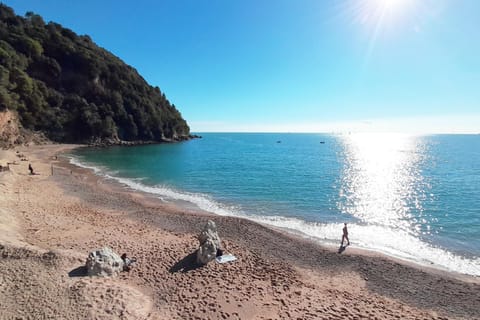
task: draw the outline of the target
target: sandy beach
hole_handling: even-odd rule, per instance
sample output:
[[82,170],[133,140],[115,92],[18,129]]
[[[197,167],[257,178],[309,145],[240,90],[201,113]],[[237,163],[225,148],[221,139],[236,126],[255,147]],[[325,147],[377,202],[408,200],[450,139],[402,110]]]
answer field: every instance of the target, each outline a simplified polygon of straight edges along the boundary
[[[0,172],[0,319],[391,319],[480,319],[480,279],[399,262],[379,254],[365,253],[350,246],[342,254],[307,240],[244,219],[211,215],[169,203],[165,203],[148,195],[132,191],[93,175],[91,171],[70,165],[60,154],[76,146],[63,145],[28,146],[0,152],[0,166],[10,162],[10,170]],[[101,278],[85,276],[81,271],[89,252],[107,245],[120,254],[125,253],[138,259],[137,265],[129,272],[123,272],[119,277]],[[200,268],[193,263],[198,243],[196,237],[208,219],[215,221],[226,252],[234,254],[239,260],[224,264],[212,262]],[[28,166],[30,162],[37,174],[30,176]]]

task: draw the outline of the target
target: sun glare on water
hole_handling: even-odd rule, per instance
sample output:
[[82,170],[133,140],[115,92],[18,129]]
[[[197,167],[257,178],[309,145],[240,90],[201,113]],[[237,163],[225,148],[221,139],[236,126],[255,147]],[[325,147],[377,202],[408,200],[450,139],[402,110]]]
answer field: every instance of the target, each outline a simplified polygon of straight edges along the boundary
[[340,191],[340,197],[344,200],[339,203],[341,211],[352,216],[366,223],[378,225],[404,231],[410,233],[417,233],[417,222],[418,216],[412,215],[412,210],[417,212],[417,215],[422,213],[423,181],[418,171],[418,164],[420,160],[419,145],[416,137],[402,134],[372,134],[366,133],[347,135],[342,137],[345,148],[345,154],[347,161],[342,180],[342,187]]

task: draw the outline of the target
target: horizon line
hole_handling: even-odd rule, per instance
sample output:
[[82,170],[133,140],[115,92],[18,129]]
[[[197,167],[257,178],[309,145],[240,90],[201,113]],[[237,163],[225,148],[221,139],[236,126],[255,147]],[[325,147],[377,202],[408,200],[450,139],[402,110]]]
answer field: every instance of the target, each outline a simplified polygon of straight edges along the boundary
[[388,131],[357,131],[353,130],[351,131],[226,131],[220,130],[222,131],[191,131],[191,134],[214,133],[222,133],[245,134],[374,134],[396,134],[419,135],[480,135],[480,132],[410,132]]

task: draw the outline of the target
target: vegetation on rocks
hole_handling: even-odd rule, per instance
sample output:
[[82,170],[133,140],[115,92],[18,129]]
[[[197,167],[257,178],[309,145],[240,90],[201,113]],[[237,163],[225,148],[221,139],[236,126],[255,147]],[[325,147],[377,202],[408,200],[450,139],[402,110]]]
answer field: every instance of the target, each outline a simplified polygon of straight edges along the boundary
[[17,16],[11,8],[0,3],[0,111],[9,110],[16,112],[24,128],[42,132],[53,141],[65,142],[118,141],[152,141],[181,140],[189,137],[189,127],[176,108],[157,87],[150,86],[134,69],[106,50],[98,46],[86,35],[80,35],[54,22],[45,23],[41,16],[30,12],[23,17]]

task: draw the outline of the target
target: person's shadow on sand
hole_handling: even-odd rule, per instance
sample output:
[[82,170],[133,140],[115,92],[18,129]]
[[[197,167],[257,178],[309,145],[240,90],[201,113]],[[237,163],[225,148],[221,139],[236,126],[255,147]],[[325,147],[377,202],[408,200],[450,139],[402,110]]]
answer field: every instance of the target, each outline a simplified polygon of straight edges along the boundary
[[191,271],[196,269],[203,266],[199,265],[196,261],[197,251],[196,249],[195,251],[186,256],[174,264],[169,270],[170,273],[182,272],[183,273]]
[[340,254],[343,253],[346,249],[348,245],[345,245],[345,246],[342,244],[341,244],[338,250],[339,255]]

